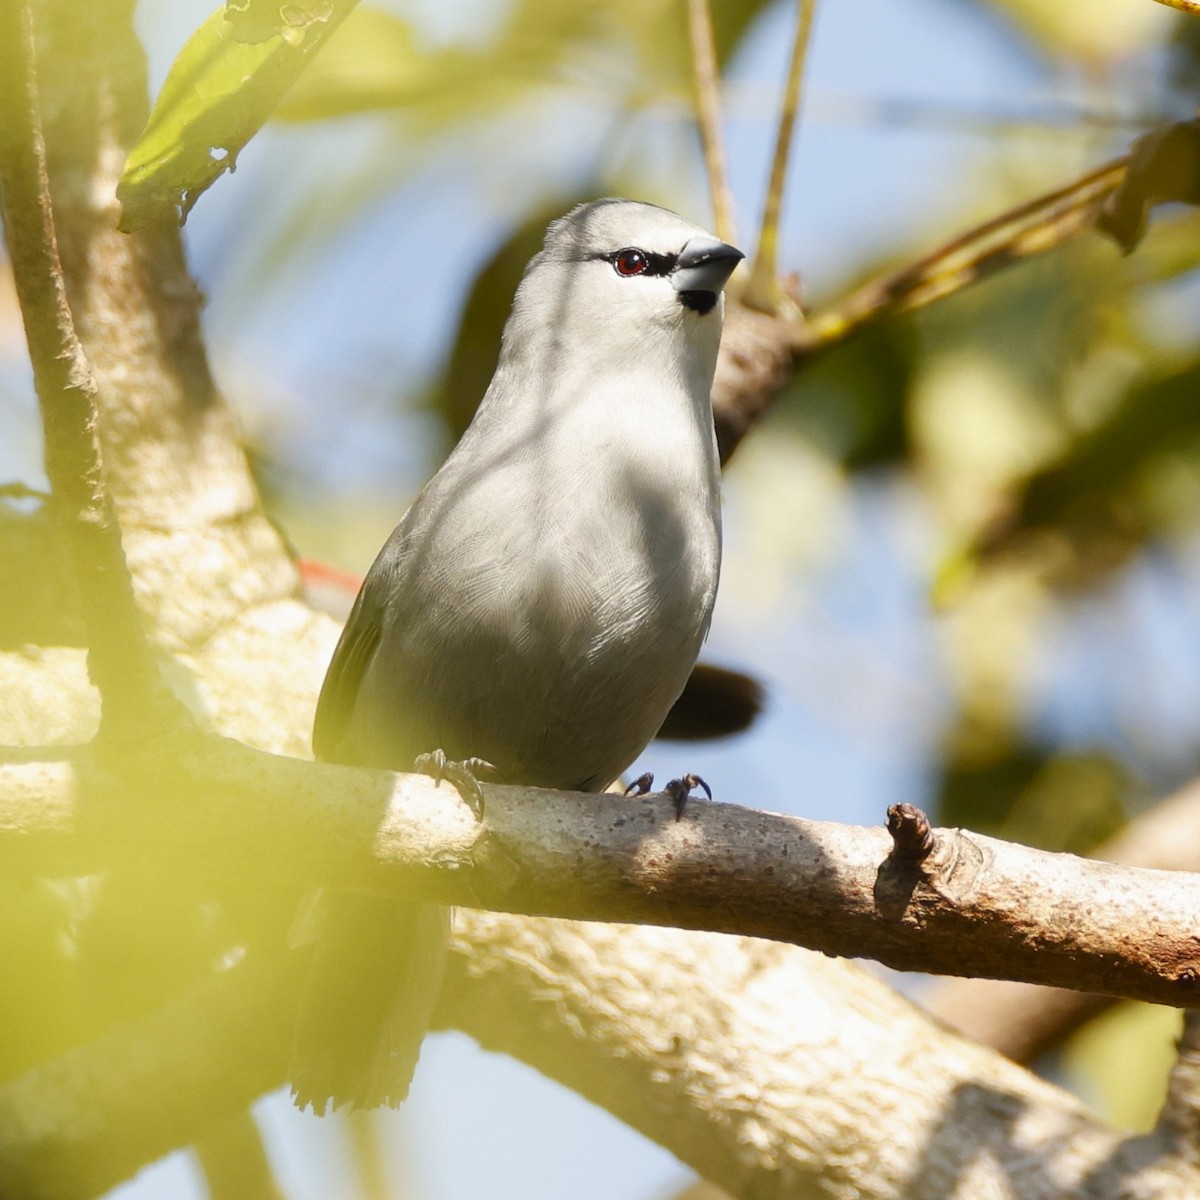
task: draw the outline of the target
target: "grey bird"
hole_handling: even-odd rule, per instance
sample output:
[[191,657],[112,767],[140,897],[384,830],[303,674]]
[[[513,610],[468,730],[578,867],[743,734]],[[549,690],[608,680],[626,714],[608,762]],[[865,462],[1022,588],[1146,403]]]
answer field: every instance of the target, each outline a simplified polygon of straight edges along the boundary
[[[494,377],[457,447],[415,500],[379,554],[362,587],[328,669],[316,712],[312,746],[322,760],[402,770],[443,760],[453,763],[485,760],[499,782],[599,792],[619,777],[655,735],[687,681],[710,625],[720,564],[719,467],[710,397],[722,326],[722,290],[743,254],[665,208],[607,198],[578,207],[552,225],[518,287]],[[440,984],[448,924],[447,909],[340,893],[328,899],[295,1034],[291,1078],[300,1106],[397,1104],[405,1097]]]

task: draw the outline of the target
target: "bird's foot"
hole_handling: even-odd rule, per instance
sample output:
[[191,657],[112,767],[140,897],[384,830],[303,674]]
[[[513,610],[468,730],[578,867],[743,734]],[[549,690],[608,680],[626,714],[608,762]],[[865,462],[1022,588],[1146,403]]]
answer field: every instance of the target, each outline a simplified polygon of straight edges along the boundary
[[634,795],[640,796],[648,794],[653,784],[654,778],[653,773],[647,772],[634,779],[625,790],[623,794],[627,797]]
[[[705,780],[697,774],[689,773],[680,778],[669,781],[663,790],[674,801],[677,821],[681,818],[692,790],[697,787],[702,789],[708,800],[712,801],[712,792]],[[625,791],[626,796],[648,794],[652,788],[654,775],[648,772],[641,775],[630,784]]]
[[482,790],[477,775],[482,774],[494,774],[497,767],[483,758],[471,757],[457,761],[448,759],[440,748],[418,756],[414,761],[413,768],[415,772],[429,776],[437,785],[444,781],[451,784],[471,809],[477,820],[483,817],[485,804]]

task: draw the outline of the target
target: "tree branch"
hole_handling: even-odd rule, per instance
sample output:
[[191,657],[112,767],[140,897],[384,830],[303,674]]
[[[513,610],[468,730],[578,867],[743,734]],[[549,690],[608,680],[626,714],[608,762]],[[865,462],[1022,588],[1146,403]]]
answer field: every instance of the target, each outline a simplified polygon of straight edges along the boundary
[[98,425],[96,385],[76,333],[59,255],[50,190],[34,50],[33,18],[28,4],[12,0],[0,5],[0,139],[0,198],[7,246],[25,328],[45,432],[45,460],[56,515],[67,534],[87,628],[89,672],[102,697],[102,731],[122,741],[136,740],[184,715],[164,687],[135,602],[113,504],[107,492]]
[[716,235],[723,241],[736,244],[737,239],[732,196],[729,184],[720,123],[720,76],[708,0],[688,0],[688,26],[695,87],[695,105],[705,168],[713,211]]
[[198,676],[208,673],[204,657],[216,640],[237,637],[239,623],[253,624],[253,609],[298,596],[297,573],[278,532],[266,518],[243,452],[236,419],[213,383],[200,328],[201,294],[189,274],[177,223],[169,217],[129,235],[119,231],[116,184],[126,152],[147,121],[148,107],[144,56],[133,26],[130,0],[38,0],[38,42],[48,63],[62,64],[41,79],[49,176],[67,297],[95,379],[108,487],[116,509],[137,595],[152,642],[163,651],[197,656],[189,665]]
[[778,274],[778,238],[784,191],[793,142],[794,127],[799,114],[801,94],[816,0],[797,0],[797,21],[787,79],[782,98],[771,170],[753,265],[743,293],[745,302],[750,307],[791,320],[799,329],[804,327],[804,318],[799,307],[780,286]]
[[264,754],[227,739],[180,738],[124,775],[97,767],[88,754],[57,762],[11,763],[0,768],[0,854],[12,864],[52,873],[79,873],[121,863],[132,852],[189,871],[220,872],[219,886],[236,889],[238,878],[293,880],[533,915],[665,925],[765,937],[844,956],[871,957],[897,969],[1014,979],[1182,1006],[1200,1005],[1200,955],[1194,941],[1196,879],[1179,873],[1142,870],[1034,850],[961,831],[936,829],[930,856],[915,864],[894,858],[885,830],[807,821],[730,805],[694,802],[678,823],[669,800],[643,801],[521,788],[489,788],[487,821],[478,827],[453,792],[420,777],[312,763]]
[[302,957],[278,955],[273,958],[249,957],[200,987],[135,1024],[123,1024],[0,1088],[0,1195],[31,1200],[71,1200],[104,1192],[146,1163],[190,1142],[248,1107],[260,1095],[280,1085],[289,1052],[296,1000],[302,983]]
[[[979,1047],[947,1034],[884,984],[847,963],[768,943],[703,934],[459,912],[437,1026],[461,1028],[489,1048],[517,1056],[619,1115],[728,1192],[770,1200],[850,1189],[861,1200],[977,1200],[982,1194],[1044,1200],[1086,1194],[1092,1200],[1194,1195],[1200,1172],[1165,1140],[1123,1139],[1090,1115],[1076,1099]],[[247,960],[138,1025],[117,1030],[0,1090],[0,1192],[44,1200],[103,1189],[282,1081],[299,964],[285,958]],[[1150,1171],[1159,1190],[1141,1186]]]
[[[922,999],[926,1009],[954,1028],[1020,1062],[1029,1062],[1061,1042],[1073,1032],[1112,1003],[1112,997],[985,979],[946,979]],[[1200,872],[1200,779],[1152,807],[1117,835],[1094,850],[1092,857],[1124,865],[1183,872]]]
[[880,320],[947,298],[1015,263],[1059,247],[1093,225],[1097,211],[1123,178],[1127,158],[1111,161],[1068,184],[1028,200],[968,230],[902,268],[869,281],[840,300],[809,315],[807,324],[758,312],[736,304],[727,305],[725,329],[713,392],[714,414],[723,463],[727,461],[750,428],[765,415],[796,367]]
[[1159,1132],[1177,1142],[1193,1163],[1200,1165],[1200,1011],[1192,1010],[1185,1013],[1178,1057],[1169,1079],[1166,1099],[1157,1126]]

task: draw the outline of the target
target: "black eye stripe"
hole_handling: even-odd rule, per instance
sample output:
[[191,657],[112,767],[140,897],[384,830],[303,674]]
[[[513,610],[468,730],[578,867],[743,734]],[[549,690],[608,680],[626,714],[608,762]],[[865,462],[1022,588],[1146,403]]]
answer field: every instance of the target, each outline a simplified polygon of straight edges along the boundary
[[647,276],[665,276],[674,271],[678,263],[678,254],[664,254],[643,250],[637,247],[629,246],[605,253],[598,254],[593,257],[614,265],[618,258],[632,251],[643,256],[647,263],[645,270],[638,273]]

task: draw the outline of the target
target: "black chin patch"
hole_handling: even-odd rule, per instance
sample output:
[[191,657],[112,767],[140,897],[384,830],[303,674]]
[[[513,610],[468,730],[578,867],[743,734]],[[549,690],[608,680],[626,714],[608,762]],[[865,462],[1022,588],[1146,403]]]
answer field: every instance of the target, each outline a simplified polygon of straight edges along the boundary
[[716,304],[718,296],[715,292],[699,290],[689,290],[679,292],[680,302],[686,307],[702,315],[708,314]]

